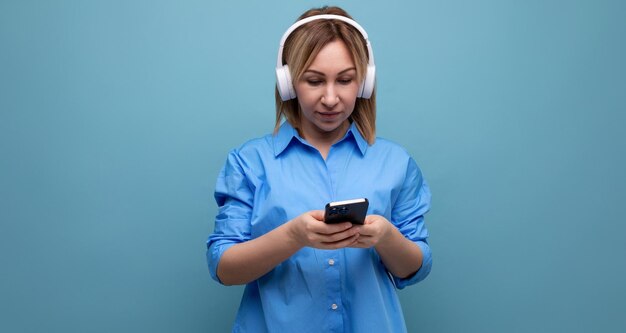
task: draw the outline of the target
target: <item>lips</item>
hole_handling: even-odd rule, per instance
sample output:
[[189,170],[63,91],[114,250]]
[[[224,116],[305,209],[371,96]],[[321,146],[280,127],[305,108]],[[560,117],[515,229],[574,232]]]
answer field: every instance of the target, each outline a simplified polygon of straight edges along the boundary
[[327,119],[333,119],[337,117],[342,113],[340,112],[318,112],[318,114],[322,117],[320,118]]

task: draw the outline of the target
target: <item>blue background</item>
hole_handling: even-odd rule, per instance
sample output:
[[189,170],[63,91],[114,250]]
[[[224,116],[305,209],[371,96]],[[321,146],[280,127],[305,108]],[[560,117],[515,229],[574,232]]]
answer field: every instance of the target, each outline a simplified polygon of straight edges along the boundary
[[[205,239],[211,231],[216,207],[212,195],[215,179],[229,149],[274,128],[274,70],[277,45],[282,33],[304,9],[325,4],[315,1],[2,1],[0,12],[0,332],[229,332],[243,288],[221,286],[210,279],[205,263]],[[623,210],[626,193],[626,64],[626,3],[622,1],[495,1],[337,1],[367,29],[374,48],[378,73],[378,134],[403,144],[420,164],[434,192],[433,210],[427,217],[434,254],[434,268],[427,281],[399,292],[410,332],[626,332],[626,227]]]

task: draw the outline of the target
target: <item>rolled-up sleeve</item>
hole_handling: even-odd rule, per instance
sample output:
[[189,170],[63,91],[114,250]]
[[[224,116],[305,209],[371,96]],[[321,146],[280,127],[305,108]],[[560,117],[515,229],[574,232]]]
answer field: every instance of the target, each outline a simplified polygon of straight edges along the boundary
[[253,192],[241,166],[241,161],[236,151],[231,151],[226,162],[219,175],[216,183],[214,196],[218,207],[218,213],[215,220],[215,227],[213,232],[209,237],[207,241],[207,251],[206,256],[211,277],[220,283],[222,283],[217,275],[217,269],[221,258],[224,252],[232,246],[238,243],[244,242],[250,239],[250,222],[253,199]]
[[431,197],[431,193],[427,183],[423,178],[421,171],[413,159],[408,160],[406,176],[401,190],[392,211],[392,221],[403,235],[420,247],[423,255],[422,265],[416,273],[407,278],[403,278],[393,277],[396,287],[400,289],[418,282],[424,279],[430,272],[432,265],[432,255],[428,240],[429,234],[424,222],[424,215],[430,210]]

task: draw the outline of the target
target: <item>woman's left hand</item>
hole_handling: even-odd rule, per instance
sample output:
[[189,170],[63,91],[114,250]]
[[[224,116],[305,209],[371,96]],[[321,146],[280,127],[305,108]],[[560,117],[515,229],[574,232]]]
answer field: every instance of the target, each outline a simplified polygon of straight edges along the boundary
[[369,248],[385,242],[389,238],[394,227],[385,217],[378,215],[368,215],[365,219],[364,224],[360,226],[356,226],[359,230],[359,236],[356,242],[355,242],[349,247],[364,248]]

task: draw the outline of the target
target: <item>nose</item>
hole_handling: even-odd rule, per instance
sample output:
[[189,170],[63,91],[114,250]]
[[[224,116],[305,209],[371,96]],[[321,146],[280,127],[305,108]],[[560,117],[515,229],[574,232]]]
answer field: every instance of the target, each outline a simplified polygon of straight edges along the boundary
[[339,102],[339,97],[335,90],[334,84],[328,84],[321,98],[321,103],[328,108],[332,108],[338,104]]

